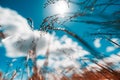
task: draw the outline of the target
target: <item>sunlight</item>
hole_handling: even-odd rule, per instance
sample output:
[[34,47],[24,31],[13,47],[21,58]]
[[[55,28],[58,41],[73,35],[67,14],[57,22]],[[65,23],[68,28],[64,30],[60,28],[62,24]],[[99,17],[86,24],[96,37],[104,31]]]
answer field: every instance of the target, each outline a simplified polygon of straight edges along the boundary
[[62,0],[63,1],[59,1],[55,4],[54,9],[54,10],[57,14],[61,14],[59,15],[64,16],[65,13],[68,12],[69,8],[67,2],[66,2]]

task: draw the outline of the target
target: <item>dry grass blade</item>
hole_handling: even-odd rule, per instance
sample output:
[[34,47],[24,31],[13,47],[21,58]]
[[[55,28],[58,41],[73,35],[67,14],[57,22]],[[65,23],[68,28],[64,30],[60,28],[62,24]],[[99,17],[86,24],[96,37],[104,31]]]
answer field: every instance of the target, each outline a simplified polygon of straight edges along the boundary
[[101,54],[93,48],[85,41],[79,36],[76,34],[67,30],[63,28],[49,28],[49,30],[55,30],[62,31],[72,36],[78,40],[84,47],[90,51],[93,56],[99,59],[102,59],[104,57],[102,56],[101,55]]
[[0,33],[0,38],[4,39],[5,37],[5,36],[1,31]]

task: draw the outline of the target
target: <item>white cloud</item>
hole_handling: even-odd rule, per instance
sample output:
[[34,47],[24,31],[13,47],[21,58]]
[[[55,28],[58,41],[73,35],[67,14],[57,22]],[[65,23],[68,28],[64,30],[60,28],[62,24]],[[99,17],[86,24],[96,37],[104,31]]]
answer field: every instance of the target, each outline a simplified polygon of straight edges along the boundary
[[100,48],[101,46],[101,42],[100,44],[101,39],[100,38],[96,38],[98,39],[95,39],[94,43],[95,47]]
[[20,33],[24,33],[22,34],[29,32],[30,31],[30,27],[29,29],[26,19],[24,18],[15,11],[8,8],[4,8],[0,7],[0,25],[2,25],[2,28],[0,28],[4,30],[4,34],[7,36],[9,36]]
[[112,62],[114,64],[118,63],[119,61],[120,63],[120,57],[114,54],[109,57],[105,58],[104,57],[104,61],[107,63],[111,63]]
[[104,62],[104,58],[103,60],[99,60],[98,63],[99,64],[105,66],[106,66],[106,63]]
[[112,38],[111,40],[114,42],[119,43],[119,39],[117,38]]
[[106,48],[106,52],[110,52],[115,50],[116,48],[113,46],[109,46]]
[[87,68],[90,72],[91,70],[95,72],[98,71],[100,71],[102,68],[96,64],[93,63],[89,64],[89,66]]
[[[111,40],[116,43],[119,44],[120,44],[120,42],[118,38],[112,38]],[[114,47],[119,48],[119,46],[115,44],[114,45],[113,43]]]
[[43,65],[45,60],[43,58],[42,60],[40,59],[38,60],[37,61],[37,65],[39,68],[40,69]]
[[[6,38],[1,41],[3,42],[5,47],[6,47],[6,52],[7,50],[6,56],[14,58],[23,56],[27,56],[28,51],[32,48],[33,44],[33,42],[31,41],[35,40],[36,47],[36,51],[37,55],[41,55],[45,56],[47,54],[45,54],[48,47],[49,47],[50,58],[49,56],[49,58],[50,66],[54,65],[54,67],[58,67],[63,66],[61,67],[73,66],[77,66],[79,65],[75,63],[70,59],[67,57],[69,56],[73,58],[73,60],[77,60],[76,59],[87,54],[89,54],[90,53],[85,50],[70,38],[65,35],[61,38],[60,39],[54,34],[48,34],[50,33],[44,34],[41,38],[40,34],[42,33],[42,34],[44,33],[36,30],[32,31],[29,27],[27,23],[26,19],[25,19],[16,12],[10,9],[6,8],[4,8],[0,7],[0,23],[2,26],[3,31],[4,29],[4,33],[6,36]],[[41,67],[43,64],[44,60],[38,60],[37,62],[39,67]],[[56,62],[58,63],[54,64],[56,60],[58,61]],[[48,46],[49,42],[51,44]]]
[[[3,42],[3,43],[6,48],[7,54],[6,52],[6,56],[14,58],[23,56],[27,56],[28,51],[32,48],[33,44],[33,40],[35,40],[35,44],[37,44],[36,49],[37,56],[38,55],[46,56],[46,51],[48,48],[49,46],[49,54],[50,52],[49,61],[49,66],[55,68],[55,69],[62,68],[70,67],[74,67],[79,71],[80,64],[76,62],[76,59],[78,59],[83,56],[89,54],[89,52],[85,50],[70,38],[68,36],[64,35],[63,37],[59,38],[53,33],[53,34],[46,33],[48,34],[46,34],[43,32],[38,31],[36,30],[32,31],[29,27],[27,23],[26,19],[21,16],[16,12],[10,9],[0,7],[0,25],[2,25],[2,29],[4,30],[4,33],[7,37],[1,41]],[[100,40],[102,39],[97,39],[94,41],[94,45],[98,48],[101,47]],[[40,58],[37,62],[38,67],[42,67],[44,63],[45,59],[41,60]],[[44,34],[42,37],[41,38],[40,34]],[[92,65],[92,67],[95,66],[96,68],[96,65]],[[107,50],[110,51],[110,49]]]

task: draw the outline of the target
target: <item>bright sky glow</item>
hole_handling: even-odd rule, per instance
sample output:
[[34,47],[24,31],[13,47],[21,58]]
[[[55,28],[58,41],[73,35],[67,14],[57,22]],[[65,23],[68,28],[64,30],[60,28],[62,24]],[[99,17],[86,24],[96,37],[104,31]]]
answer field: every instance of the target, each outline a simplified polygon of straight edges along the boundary
[[63,1],[59,1],[55,4],[54,9],[54,10],[56,13],[61,15],[64,16],[64,12],[65,13],[69,11],[69,8],[67,2]]

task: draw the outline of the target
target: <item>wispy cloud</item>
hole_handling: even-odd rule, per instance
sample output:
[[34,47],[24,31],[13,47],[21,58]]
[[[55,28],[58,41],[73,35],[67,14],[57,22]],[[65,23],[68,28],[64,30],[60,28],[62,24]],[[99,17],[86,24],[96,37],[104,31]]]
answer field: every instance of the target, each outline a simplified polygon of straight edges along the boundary
[[109,46],[106,48],[106,52],[110,52],[115,50],[116,48],[113,46]]
[[101,39],[99,38],[98,38],[94,40],[94,43],[95,47],[100,48],[101,46],[101,42],[100,44]]
[[114,54],[109,57],[105,58],[104,57],[104,61],[107,63],[111,63],[115,64],[119,62],[120,62],[120,56],[118,56]]

